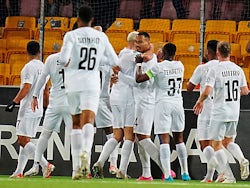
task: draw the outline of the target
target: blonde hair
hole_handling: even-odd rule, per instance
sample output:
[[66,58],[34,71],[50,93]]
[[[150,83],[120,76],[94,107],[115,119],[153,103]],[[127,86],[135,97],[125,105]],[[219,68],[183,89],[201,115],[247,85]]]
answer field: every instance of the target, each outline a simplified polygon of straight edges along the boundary
[[127,37],[127,41],[130,42],[135,41],[136,37],[137,36],[139,32],[135,31],[133,31],[129,33]]

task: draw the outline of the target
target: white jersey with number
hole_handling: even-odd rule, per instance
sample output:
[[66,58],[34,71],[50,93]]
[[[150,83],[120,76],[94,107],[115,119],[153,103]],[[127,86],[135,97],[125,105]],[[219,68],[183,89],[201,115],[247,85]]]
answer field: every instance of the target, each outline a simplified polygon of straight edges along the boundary
[[42,72],[44,65],[40,60],[36,60],[34,59],[30,61],[23,67],[23,68],[21,72],[21,84],[20,88],[22,88],[23,87],[25,83],[31,84],[31,86],[30,90],[26,96],[20,101],[20,106],[18,114],[18,120],[24,117],[32,118],[41,117],[42,117],[43,111],[43,99],[44,85],[42,88],[39,92],[41,97],[37,100],[39,100],[38,103],[39,104],[38,109],[34,112],[32,111],[31,106],[31,102],[33,97],[33,93],[36,85]]
[[162,62],[157,64],[148,71],[147,70],[147,74],[150,78],[154,77],[155,79],[154,83],[156,88],[156,102],[165,101],[172,103],[181,103],[182,105],[182,92],[181,94],[182,89],[182,85],[184,72],[184,68],[183,64],[179,61],[169,61],[165,60]]
[[[136,103],[154,104],[155,104],[155,94],[154,79],[149,79],[151,80],[148,80],[139,84],[138,85],[138,86],[134,88],[134,95]],[[157,58],[155,54],[153,54],[153,58],[149,61],[147,62],[143,62],[142,65],[142,73],[146,73],[146,71],[147,71],[157,64]]]
[[240,88],[248,85],[247,84],[246,79],[243,70],[239,66],[232,62],[228,61],[223,61],[216,66],[209,70],[207,77],[206,84],[204,84],[213,88],[214,100],[213,105],[212,116],[211,118],[212,120],[228,122],[229,121],[238,121],[239,117],[240,105]]
[[135,57],[138,53],[137,51],[126,48],[124,48],[119,54],[119,60],[118,65],[120,68],[120,70],[118,74],[118,82],[114,84],[113,84],[110,96],[110,101],[112,105],[121,105],[127,103],[127,101],[134,101],[133,91],[133,87],[135,84],[134,74],[135,66]]
[[49,106],[53,107],[62,106],[68,106],[67,98],[65,93],[64,78],[65,71],[65,67],[64,67],[58,63],[60,58],[60,53],[56,53],[51,55],[46,59],[44,67],[42,72],[41,77],[34,92],[33,96],[38,96],[41,88],[46,82],[49,75],[51,82],[52,86],[50,90],[49,102]]
[[96,30],[90,27],[81,27],[75,30],[67,32],[64,38],[63,45],[61,51],[61,58],[60,63],[65,65],[69,62],[68,66],[65,70],[65,86],[66,92],[71,92],[86,91],[90,90],[95,91],[99,93],[100,89],[100,85],[99,64],[104,59],[108,59],[104,63],[106,64],[115,65],[117,64],[118,58],[116,54],[105,33]]
[[[204,92],[205,87],[206,77],[209,70],[213,67],[217,65],[218,65],[219,61],[217,60],[212,60],[204,64],[198,65],[195,70],[192,76],[189,81],[195,85],[196,85],[200,84],[200,92],[201,94],[203,90]],[[212,107],[213,103],[213,99],[212,101],[213,96],[212,92],[205,101],[204,99],[204,107],[202,111],[199,115],[199,120],[210,120]]]

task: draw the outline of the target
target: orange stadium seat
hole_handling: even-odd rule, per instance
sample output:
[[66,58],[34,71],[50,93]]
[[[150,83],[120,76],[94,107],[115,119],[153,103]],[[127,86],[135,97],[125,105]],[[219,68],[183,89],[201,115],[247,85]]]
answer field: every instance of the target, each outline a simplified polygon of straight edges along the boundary
[[169,19],[153,19],[148,18],[150,19],[141,19],[140,22],[138,31],[144,31],[149,33],[150,37],[150,41],[153,42],[165,42],[168,40],[169,36],[170,27],[171,23]]
[[241,48],[241,45],[240,44],[232,43],[230,44],[231,48],[230,60],[235,63],[241,66],[242,64]]
[[215,39],[219,41],[226,41],[231,43],[233,42],[233,38],[236,32],[236,21],[230,20],[208,20],[207,22],[206,20],[205,38],[205,42],[206,44],[209,40],[213,40]]
[[77,20],[77,17],[74,17],[70,18],[69,22],[70,21],[68,30],[70,30],[68,31],[72,30],[73,26]]
[[0,63],[3,63],[5,59],[6,51],[7,53],[6,43],[6,39],[0,39]]
[[185,71],[184,69],[184,76],[183,85],[183,89],[187,89],[186,88],[187,83],[191,77],[196,67],[197,66],[186,64],[184,66]]
[[112,45],[116,53],[119,54],[122,49],[127,46],[127,41],[122,38],[110,38],[110,40],[109,38],[110,42]]
[[250,75],[249,68],[242,68],[244,72],[248,85],[249,88],[250,85]]
[[6,63],[0,63],[0,85],[8,85],[9,77],[10,69],[10,65]]
[[11,16],[6,18],[5,26],[3,36],[3,38],[24,38],[29,39],[33,38],[33,32],[36,27],[36,19],[35,17],[21,16]]
[[59,40],[54,39],[50,40],[45,40],[44,43],[44,52],[50,52],[52,53],[59,52],[62,46],[63,40]]
[[27,62],[27,56],[25,51],[8,51],[7,54],[6,63],[10,65],[10,77],[9,84],[12,85],[19,85],[20,83],[20,74],[22,69]]
[[172,27],[172,29],[170,33],[170,41],[173,42],[178,41],[189,40],[193,42],[199,42],[200,26],[200,20],[182,19],[175,19],[177,20],[173,20]]
[[134,23],[133,19],[129,18],[116,18],[116,19],[112,24],[107,30],[117,30],[115,31],[119,30],[119,31],[121,30],[130,32],[134,30]]

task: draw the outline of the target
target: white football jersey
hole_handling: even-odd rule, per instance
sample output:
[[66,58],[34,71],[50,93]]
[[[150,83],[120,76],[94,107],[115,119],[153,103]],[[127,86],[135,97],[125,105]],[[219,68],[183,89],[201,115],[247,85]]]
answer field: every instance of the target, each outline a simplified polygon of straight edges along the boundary
[[219,62],[219,64],[210,69],[207,75],[206,85],[207,85],[213,88],[214,99],[213,100],[213,106],[212,115],[211,119],[215,120],[228,122],[229,121],[238,121],[239,117],[240,107],[240,88],[247,85],[246,79],[243,70],[239,66],[232,62],[228,61],[222,61],[224,62]]
[[46,59],[44,67],[40,78],[34,92],[33,96],[38,96],[39,92],[41,88],[47,81],[48,75],[50,78],[52,87],[50,88],[49,105],[49,106],[53,107],[62,106],[68,106],[67,98],[66,96],[64,83],[65,69],[59,62],[60,58],[60,53],[54,53],[56,54],[52,54]]
[[[134,95],[136,103],[142,103],[142,102],[146,104],[155,104],[155,93],[154,80],[153,78],[151,79],[146,81],[139,84],[137,85],[139,86],[134,87]],[[149,61],[147,62],[143,62],[142,65],[142,73],[146,73],[146,71],[147,71],[157,64],[157,58],[155,54],[153,54],[153,58]]]
[[119,54],[119,60],[118,64],[120,68],[120,70],[118,76],[118,82],[114,84],[113,84],[110,96],[110,101],[112,105],[124,104],[128,101],[134,101],[133,90],[133,85],[135,85],[134,73],[135,67],[135,57],[138,53],[137,51],[126,48],[124,48]]
[[40,91],[40,96],[41,96],[38,100],[39,105],[37,110],[34,112],[32,111],[31,106],[31,102],[33,98],[33,95],[35,87],[42,72],[44,65],[40,60],[32,59],[34,60],[29,61],[23,68],[21,72],[21,84],[20,88],[22,88],[23,87],[25,83],[31,84],[32,85],[29,92],[28,93],[20,102],[20,107],[18,113],[18,118],[16,119],[20,119],[25,116],[26,117],[31,117],[33,118],[38,117],[42,117],[43,111],[43,99],[44,85],[43,87]]
[[60,64],[66,65],[69,61],[69,64],[65,70],[65,86],[66,92],[75,92],[89,90],[94,90],[99,92],[100,88],[100,83],[99,66],[101,61],[106,58],[109,61],[105,61],[106,64],[110,64],[112,66],[117,64],[118,58],[116,54],[105,33],[96,30],[90,27],[81,27],[75,30],[67,32],[64,38],[63,45],[61,51],[61,57]]
[[147,75],[151,75],[150,78],[155,77],[156,97],[156,102],[163,101],[165,101],[173,103],[181,103],[182,105],[182,87],[184,71],[184,67],[182,63],[179,61],[172,61],[164,60],[163,62],[159,63],[158,63],[154,66],[148,71],[147,70]]
[[[213,67],[218,65],[219,61],[217,60],[212,60],[204,64],[198,65],[193,73],[193,74],[189,81],[195,85],[201,84],[200,85],[200,92],[201,94],[203,90],[204,92],[205,87],[206,77],[209,70]],[[213,103],[213,93],[210,93],[207,99],[205,100],[204,101],[204,106],[202,111],[199,115],[199,120],[210,120],[212,107]]]
[[110,93],[110,80],[112,72],[111,66],[103,64],[101,64],[99,68],[100,72],[101,87],[100,98],[105,98],[109,99]]

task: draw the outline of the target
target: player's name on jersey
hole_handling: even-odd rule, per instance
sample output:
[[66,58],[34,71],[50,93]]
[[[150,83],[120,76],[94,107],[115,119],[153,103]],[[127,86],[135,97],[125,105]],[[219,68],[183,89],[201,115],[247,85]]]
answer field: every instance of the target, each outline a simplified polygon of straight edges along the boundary
[[89,44],[96,43],[94,44],[99,44],[100,40],[100,38],[98,37],[78,37],[78,42],[80,43]]
[[164,74],[167,75],[179,74],[183,72],[184,71],[180,68],[175,69],[165,70],[164,69]]
[[226,70],[228,71],[223,71],[222,74],[223,77],[235,76],[239,76],[240,75],[240,71]]

